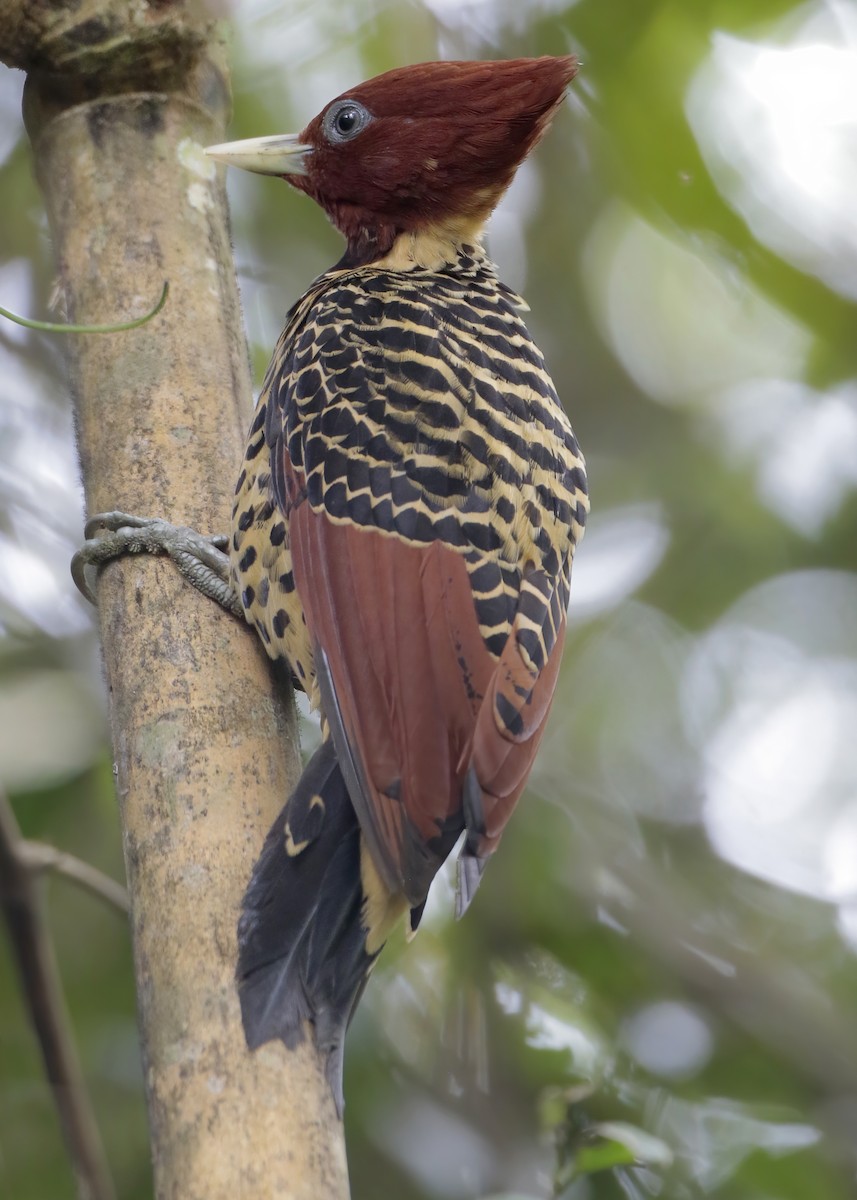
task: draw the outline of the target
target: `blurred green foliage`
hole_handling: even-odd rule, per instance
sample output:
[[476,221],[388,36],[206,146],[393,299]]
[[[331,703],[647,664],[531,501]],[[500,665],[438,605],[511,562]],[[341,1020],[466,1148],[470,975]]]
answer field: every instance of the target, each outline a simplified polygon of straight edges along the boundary
[[[857,23],[847,5],[766,0],[497,0],[347,5],[340,0],[249,0],[234,10],[235,137],[294,130],[348,84],[399,64],[435,57],[486,58],[576,51],[585,64],[568,103],[490,227],[489,244],[507,281],[528,296],[531,328],[545,352],[590,464],[594,516],[575,571],[569,643],[552,722],[527,795],[465,923],[452,923],[449,878],[439,879],[419,938],[386,951],[350,1033],[346,1119],[354,1197],[609,1200],[661,1195],[673,1200],[844,1200],[854,1194],[857,1055],[854,1021],[857,863],[857,590],[854,528],[857,475],[857,223],[853,212]],[[81,525],[60,352],[45,336],[0,328],[0,773],[25,834],[62,846],[121,878],[121,853],[91,619],[71,589],[66,565]],[[122,919],[52,878],[45,887],[64,983],[97,1112],[122,1200],[151,1195],[128,936]],[[339,255],[339,239],[318,210],[274,180],[230,178],[235,246],[257,379],[292,301]],[[0,1194],[14,1200],[68,1200],[76,1194],[36,1046],[6,950],[0,947]],[[35,314],[47,310],[53,266],[17,109],[21,81],[0,76],[7,145],[0,145],[0,303]]]

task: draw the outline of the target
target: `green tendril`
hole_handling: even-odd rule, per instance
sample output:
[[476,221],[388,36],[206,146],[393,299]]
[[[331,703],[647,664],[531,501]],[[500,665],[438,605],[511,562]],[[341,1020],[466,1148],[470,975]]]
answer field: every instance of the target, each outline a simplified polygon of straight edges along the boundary
[[0,315],[23,327],[40,331],[54,333],[109,333],[131,330],[144,325],[158,314],[163,308],[168,297],[169,283],[165,280],[159,300],[153,309],[143,316],[128,322],[113,324],[80,325],[45,322],[23,318],[0,306]]

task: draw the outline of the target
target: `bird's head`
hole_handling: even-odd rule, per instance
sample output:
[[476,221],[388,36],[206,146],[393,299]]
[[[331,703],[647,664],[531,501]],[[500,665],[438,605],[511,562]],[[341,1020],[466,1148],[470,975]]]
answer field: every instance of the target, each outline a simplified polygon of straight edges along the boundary
[[579,65],[573,56],[486,62],[433,62],[392,70],[347,91],[327,105],[300,134],[259,138],[210,147],[207,152],[218,160],[256,172],[282,177],[317,201],[348,240],[348,261],[364,263],[387,253],[399,235],[445,231],[464,240],[477,234],[525,157],[543,135]]

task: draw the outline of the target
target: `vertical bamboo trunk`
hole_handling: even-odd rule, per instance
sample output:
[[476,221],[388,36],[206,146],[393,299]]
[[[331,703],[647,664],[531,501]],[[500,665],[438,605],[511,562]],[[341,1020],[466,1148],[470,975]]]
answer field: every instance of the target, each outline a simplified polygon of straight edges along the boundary
[[[139,1010],[157,1197],[173,1200],[213,1200],[243,1196],[325,1200],[349,1195],[342,1133],[319,1062],[308,1042],[297,1054],[273,1044],[252,1055],[245,1048],[233,978],[239,902],[255,856],[298,768],[293,706],[282,703],[254,635],[185,585],[169,561],[141,558],[113,563],[101,573],[99,610],[132,913]],[[251,406],[250,381],[229,243],[223,188],[200,148],[223,139],[229,104],[228,80],[216,27],[203,7],[190,1],[154,6],[95,0],[48,6],[0,0],[0,58],[29,70],[24,109],[48,212],[70,321],[91,323],[131,318],[148,309],[169,279],[170,300],[159,318],[133,332],[70,338],[69,379],[74,398],[88,512],[120,508],[211,531],[224,531]]]

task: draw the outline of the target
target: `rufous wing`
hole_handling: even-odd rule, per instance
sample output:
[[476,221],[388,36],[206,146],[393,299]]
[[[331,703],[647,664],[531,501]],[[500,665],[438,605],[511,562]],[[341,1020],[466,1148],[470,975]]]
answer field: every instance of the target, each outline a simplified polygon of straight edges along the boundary
[[381,532],[334,520],[303,502],[291,512],[290,532],[295,578],[313,643],[324,706],[349,790],[374,861],[390,891],[403,891],[413,907],[423,903],[431,880],[465,826],[472,823],[464,853],[481,861],[492,853],[528,775],[553,694],[563,638],[557,637],[546,666],[539,672],[522,655],[513,632],[499,661],[489,653],[480,631],[464,557],[440,541],[418,546]]

